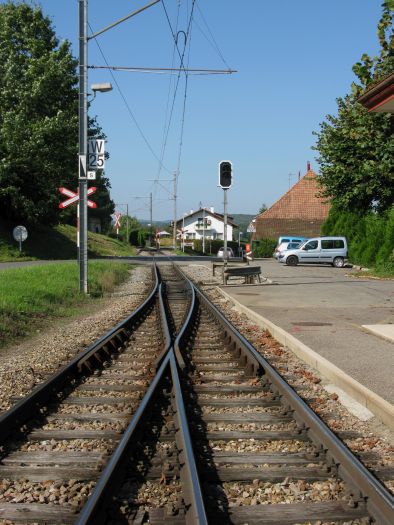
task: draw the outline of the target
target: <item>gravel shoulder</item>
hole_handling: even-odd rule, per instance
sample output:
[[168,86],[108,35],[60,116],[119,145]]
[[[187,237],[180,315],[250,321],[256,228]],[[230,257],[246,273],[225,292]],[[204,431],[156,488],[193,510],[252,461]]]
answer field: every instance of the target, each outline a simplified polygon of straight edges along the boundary
[[0,393],[0,412],[9,409],[13,404],[13,398],[26,395],[37,385],[46,379],[74,356],[107,332],[110,328],[130,314],[146,297],[152,285],[152,274],[150,266],[139,266],[130,271],[130,278],[116,289],[114,293],[107,297],[89,305],[88,310],[74,318],[60,319],[54,321],[49,328],[39,332],[34,337],[4,348],[0,352],[0,383],[2,387]]

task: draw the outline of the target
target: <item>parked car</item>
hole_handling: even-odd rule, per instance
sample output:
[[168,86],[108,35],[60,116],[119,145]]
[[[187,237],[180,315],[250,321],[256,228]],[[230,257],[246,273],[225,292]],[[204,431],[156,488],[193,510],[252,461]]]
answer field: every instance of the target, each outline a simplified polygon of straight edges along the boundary
[[301,242],[282,242],[278,248],[278,251],[275,252],[274,256],[278,261],[280,256],[284,251],[298,248],[300,246]]
[[298,248],[287,250],[281,253],[278,260],[281,262],[291,266],[295,266],[300,263],[303,264],[331,264],[335,267],[342,268],[348,255],[347,241],[345,237],[316,237],[303,242]]
[[[234,255],[233,250],[229,247],[227,247],[227,257],[234,257]],[[224,255],[224,247],[222,247],[218,250],[217,255],[219,257],[223,257]]]
[[278,258],[279,252],[287,247],[288,243],[295,243],[299,244],[308,239],[305,237],[300,237],[302,236],[297,237],[291,236],[279,236],[278,241],[273,254],[273,257]]

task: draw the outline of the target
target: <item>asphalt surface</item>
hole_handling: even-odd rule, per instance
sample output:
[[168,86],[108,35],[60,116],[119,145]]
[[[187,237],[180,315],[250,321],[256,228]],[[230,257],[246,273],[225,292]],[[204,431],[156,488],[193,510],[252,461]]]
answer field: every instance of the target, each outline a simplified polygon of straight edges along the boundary
[[337,269],[330,266],[306,265],[291,267],[278,263],[274,260],[253,261],[253,265],[260,265],[264,276],[278,284],[259,286],[225,286],[226,292],[246,306],[288,332],[351,376],[365,386],[388,401],[394,404],[394,343],[366,331],[361,325],[368,324],[385,324],[394,323],[394,280],[359,279],[352,277],[353,270],[347,268]]

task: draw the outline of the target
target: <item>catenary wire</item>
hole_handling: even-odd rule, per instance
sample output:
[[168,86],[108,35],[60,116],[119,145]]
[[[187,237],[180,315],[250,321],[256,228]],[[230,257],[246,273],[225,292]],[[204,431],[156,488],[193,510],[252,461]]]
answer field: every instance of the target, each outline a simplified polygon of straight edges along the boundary
[[[157,181],[160,177],[161,171],[161,167],[164,160],[165,153],[167,145],[168,136],[167,123],[168,121],[168,129],[172,120],[173,108],[173,104],[169,115],[170,95],[173,82],[173,78],[170,78],[167,95],[167,100],[166,105],[165,116],[163,128],[162,146],[161,153],[161,163],[159,163],[158,170],[156,177]],[[177,50],[179,55],[179,51],[176,40],[174,38],[174,43],[172,55],[171,67],[174,67],[175,61],[175,51]],[[175,26],[176,30],[178,30],[179,17],[180,11],[180,2],[178,2],[177,16]],[[172,32],[171,24],[167,13],[166,13],[169,24]],[[164,7],[166,12],[165,5]]]
[[[163,165],[160,159],[156,154],[148,140],[137,121],[128,103],[126,98],[121,89],[116,79],[116,78],[111,69],[109,69],[110,74],[114,83],[115,84],[131,118],[148,148],[156,160],[160,163],[162,167],[166,172],[171,173],[170,170]],[[110,67],[101,47],[99,43],[95,37],[94,39],[106,65]],[[91,32],[93,33],[92,26],[88,24]]]
[[207,22],[199,6],[197,4],[197,9],[205,26],[209,33],[211,37],[212,41],[209,40],[202,29],[196,21],[194,21],[194,22],[201,32],[207,39],[216,50],[225,66],[229,69],[231,69],[227,62],[226,61],[217,43],[212,32],[209,27]]

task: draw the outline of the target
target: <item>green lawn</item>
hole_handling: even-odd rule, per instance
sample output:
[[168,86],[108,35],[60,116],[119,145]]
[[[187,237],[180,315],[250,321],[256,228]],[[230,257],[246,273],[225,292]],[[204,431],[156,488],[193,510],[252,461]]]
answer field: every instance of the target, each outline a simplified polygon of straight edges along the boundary
[[[77,255],[76,239],[77,235],[76,228],[69,225],[59,225],[53,228],[40,227],[33,231],[29,231],[28,239],[22,244],[23,252],[19,252],[18,244],[12,239],[12,226],[4,224],[0,224],[0,262],[46,259],[76,259]],[[135,249],[129,244],[121,242],[114,238],[99,234],[88,232],[88,241],[89,257],[93,258],[103,256],[126,256],[135,255]]]
[[16,338],[26,335],[52,318],[69,316],[81,312],[85,305],[106,292],[112,291],[116,285],[124,281],[128,276],[129,264],[100,261],[91,261],[88,268],[90,298],[79,293],[79,267],[75,262],[18,268],[0,271],[0,346],[3,346]]

